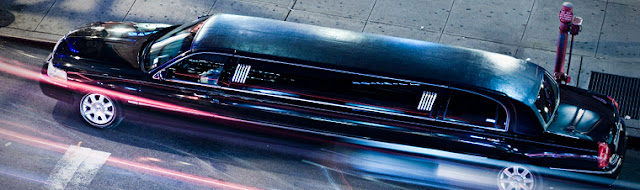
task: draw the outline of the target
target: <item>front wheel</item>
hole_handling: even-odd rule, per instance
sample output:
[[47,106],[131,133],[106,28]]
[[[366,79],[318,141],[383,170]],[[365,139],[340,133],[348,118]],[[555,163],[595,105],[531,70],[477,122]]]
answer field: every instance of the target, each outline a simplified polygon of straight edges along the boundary
[[99,128],[112,128],[117,126],[123,119],[122,112],[118,103],[111,98],[105,95],[97,93],[88,93],[83,96],[77,104],[79,109],[79,112],[82,118],[89,124],[94,127]]

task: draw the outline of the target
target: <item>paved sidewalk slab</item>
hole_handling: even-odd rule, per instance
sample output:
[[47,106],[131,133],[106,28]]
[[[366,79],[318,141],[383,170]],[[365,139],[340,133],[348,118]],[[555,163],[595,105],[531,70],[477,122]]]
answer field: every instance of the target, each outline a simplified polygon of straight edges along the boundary
[[[522,43],[523,46],[543,49],[552,51],[556,50],[558,39],[560,22],[558,16],[559,11],[563,3],[555,0],[536,0]],[[606,2],[598,0],[585,0],[581,1],[574,1],[574,15],[584,18],[582,32],[575,36],[573,53],[578,55],[595,56],[597,46],[606,6]],[[570,37],[568,42],[570,44]]]
[[288,5],[284,5],[272,4],[256,2],[249,1],[227,0],[217,0],[210,14],[223,13],[237,14],[240,15],[253,16],[280,20],[284,20],[289,12]]
[[63,1],[57,1],[53,6],[43,21],[36,29],[38,32],[54,34],[64,34],[77,27],[91,22],[102,21],[121,21],[124,17],[134,2],[134,0],[93,1],[79,0],[65,0]]
[[303,11],[292,10],[289,15],[286,21],[308,24],[327,27],[342,29],[349,30],[357,32],[362,32],[364,28],[365,22],[360,20],[350,19],[342,17],[311,12]]
[[366,20],[369,16],[376,0],[310,0],[297,0],[293,8],[293,9],[312,12],[339,16],[353,19]]
[[450,17],[444,30],[446,34],[452,34],[491,41],[504,43],[512,45],[516,45],[520,43],[527,22],[529,18],[529,13],[533,5],[533,1],[527,0],[458,0],[454,2]]
[[372,22],[368,22],[364,28],[364,32],[393,36],[398,37],[414,39],[433,42],[437,42],[440,37],[441,33],[439,32],[434,32],[423,30],[418,29],[420,28],[413,28],[397,26]]
[[267,4],[273,4],[277,5],[281,7],[285,7],[290,8],[292,7],[296,0],[245,0],[247,1],[260,3]]
[[392,0],[378,0],[372,11],[369,21],[371,21],[393,25],[404,26],[415,28],[416,27],[432,31],[441,32],[443,29],[449,15],[453,0],[404,0],[400,1]]
[[582,67],[580,73],[580,78],[579,87],[587,90],[592,72],[598,72],[628,77],[640,78],[640,64],[636,63],[621,62],[617,60],[609,59],[585,57],[582,62]]
[[10,3],[6,2],[0,3],[0,27],[6,27],[25,30],[33,31],[42,20],[49,9],[53,4],[56,0],[16,0]]
[[622,4],[627,5],[640,6],[640,1],[636,0],[608,0],[609,4],[610,3]]
[[[520,48],[517,53],[516,57],[523,60],[530,59],[530,61],[542,67],[546,70],[551,74],[553,74],[555,65],[555,58],[556,53],[551,51],[529,48]],[[578,80],[581,64],[582,56],[572,56],[572,62],[569,68],[569,75],[573,78],[569,84],[569,85],[574,86],[578,86],[579,80]],[[568,54],[565,58],[565,72],[568,65]]]
[[446,34],[443,34],[439,42],[439,43],[457,46],[463,47],[483,50],[503,54],[513,56],[516,54],[518,47],[509,45],[492,42],[475,39],[465,37]]
[[601,35],[596,57],[607,57],[630,61],[640,62],[640,6],[630,6],[619,4],[610,3],[608,6]]
[[182,24],[193,20],[200,16],[208,13],[213,5],[214,1],[204,0],[192,0],[188,3],[178,0],[155,0],[153,1],[137,0],[129,12],[123,20],[127,21],[161,23],[172,24]]

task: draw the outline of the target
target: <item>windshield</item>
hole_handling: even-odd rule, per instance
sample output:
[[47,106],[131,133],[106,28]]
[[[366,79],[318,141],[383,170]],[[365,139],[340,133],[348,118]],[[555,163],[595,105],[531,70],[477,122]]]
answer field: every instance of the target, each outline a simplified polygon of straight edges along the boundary
[[172,59],[178,55],[189,50],[194,37],[197,32],[201,27],[206,19],[202,19],[189,23],[185,24],[172,30],[155,40],[148,48],[148,50],[144,58],[144,69],[148,71],[167,61]]
[[546,124],[548,124],[553,118],[558,102],[559,102],[558,89],[557,83],[553,79],[549,73],[545,72],[541,85],[540,90],[535,103],[539,113]]

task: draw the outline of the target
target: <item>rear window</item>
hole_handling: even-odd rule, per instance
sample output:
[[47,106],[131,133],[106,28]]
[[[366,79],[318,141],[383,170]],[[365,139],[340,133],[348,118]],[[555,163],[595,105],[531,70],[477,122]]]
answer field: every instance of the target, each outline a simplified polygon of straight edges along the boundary
[[145,70],[148,71],[174,58],[178,55],[185,52],[190,49],[191,44],[197,32],[203,26],[205,19],[201,20],[198,20],[192,23],[188,23],[172,30],[155,40],[150,46],[147,54],[144,61],[145,65]]

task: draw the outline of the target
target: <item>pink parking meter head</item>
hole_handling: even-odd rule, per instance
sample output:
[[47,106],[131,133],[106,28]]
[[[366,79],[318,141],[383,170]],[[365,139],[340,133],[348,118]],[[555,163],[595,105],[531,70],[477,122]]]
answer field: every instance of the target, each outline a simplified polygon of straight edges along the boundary
[[564,2],[561,10],[559,14],[559,18],[562,23],[571,23],[573,19],[573,15],[572,11],[573,7],[573,4],[569,2]]

